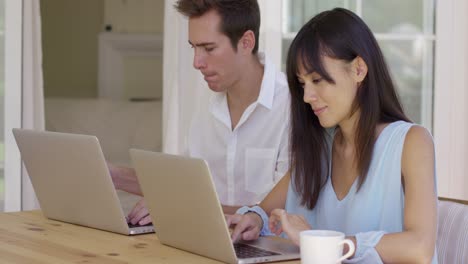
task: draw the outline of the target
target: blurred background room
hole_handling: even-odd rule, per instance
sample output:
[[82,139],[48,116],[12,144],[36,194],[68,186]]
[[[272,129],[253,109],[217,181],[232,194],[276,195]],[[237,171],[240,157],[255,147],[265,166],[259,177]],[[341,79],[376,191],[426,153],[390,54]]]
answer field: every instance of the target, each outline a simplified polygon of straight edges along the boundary
[[[132,147],[171,153],[183,153],[185,149],[185,137],[192,114],[200,104],[206,103],[210,94],[200,74],[192,68],[193,53],[187,40],[187,21],[173,9],[174,0],[0,0],[0,134],[0,211],[15,211],[39,208],[10,129],[16,127],[94,135],[98,137],[107,160],[116,164],[129,165],[128,149]],[[424,125],[433,133],[436,146],[438,186],[439,197],[468,201],[468,142],[467,101],[468,70],[468,1],[462,0],[259,0],[262,18],[260,33],[260,51],[264,51],[284,71],[287,49],[299,28],[318,12],[336,7],[348,8],[362,17],[374,33],[383,51],[397,85],[405,109],[414,122]]]

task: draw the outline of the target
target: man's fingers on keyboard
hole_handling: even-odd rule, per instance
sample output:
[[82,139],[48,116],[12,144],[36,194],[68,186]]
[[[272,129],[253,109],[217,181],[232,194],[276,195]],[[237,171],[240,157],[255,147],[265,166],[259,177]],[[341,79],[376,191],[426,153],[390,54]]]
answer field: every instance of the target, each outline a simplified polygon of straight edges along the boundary
[[140,211],[146,209],[144,199],[142,198],[137,202],[129,214],[129,218],[131,219],[135,217]]
[[132,219],[142,210],[141,206],[138,205],[138,202],[133,208],[129,214],[128,213],[128,218],[131,219]]
[[146,225],[152,222],[152,220],[150,216],[151,215],[149,215],[145,216],[142,220],[139,221],[139,225]]
[[138,212],[137,213],[131,220],[132,224],[136,224],[140,222],[143,218],[149,215],[148,211],[145,209],[143,209]]
[[236,225],[241,221],[242,217],[242,215],[236,214],[232,215],[224,215],[226,216],[226,220],[228,227],[231,227],[232,225]]
[[245,240],[254,240],[258,238],[259,232],[258,228],[254,228],[252,229],[247,231],[242,234],[242,239]]
[[248,225],[247,221],[240,221],[236,226],[231,236],[233,242],[237,242],[241,237],[240,236],[248,229]]

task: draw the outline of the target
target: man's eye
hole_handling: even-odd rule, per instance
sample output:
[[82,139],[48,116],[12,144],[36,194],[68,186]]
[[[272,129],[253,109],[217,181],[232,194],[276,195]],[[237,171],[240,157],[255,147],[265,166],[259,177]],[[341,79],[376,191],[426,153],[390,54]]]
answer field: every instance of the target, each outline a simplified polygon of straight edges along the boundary
[[210,52],[214,50],[214,47],[207,47],[206,46],[205,51]]

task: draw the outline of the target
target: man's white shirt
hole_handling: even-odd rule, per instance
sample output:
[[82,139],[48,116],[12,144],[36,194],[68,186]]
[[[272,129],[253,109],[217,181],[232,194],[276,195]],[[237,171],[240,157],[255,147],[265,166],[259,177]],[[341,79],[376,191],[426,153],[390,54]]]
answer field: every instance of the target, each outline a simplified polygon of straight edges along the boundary
[[231,129],[231,120],[225,93],[216,93],[211,99],[209,104],[201,107],[195,114],[190,126],[188,138],[188,154],[193,157],[205,159],[209,166],[220,201],[224,205],[230,205],[234,206],[255,204],[261,201],[265,196],[289,169],[289,125],[290,97],[287,82],[284,73],[278,71],[275,67],[263,54],[259,54],[259,59],[264,65],[264,74],[258,99],[246,109],[234,130]]

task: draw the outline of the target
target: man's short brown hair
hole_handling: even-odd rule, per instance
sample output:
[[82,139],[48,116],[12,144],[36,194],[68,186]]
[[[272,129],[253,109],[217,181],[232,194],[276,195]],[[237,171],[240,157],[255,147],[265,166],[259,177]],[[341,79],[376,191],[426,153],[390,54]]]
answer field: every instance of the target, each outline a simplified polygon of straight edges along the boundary
[[260,21],[260,13],[257,0],[178,0],[174,7],[182,14],[190,18],[199,17],[211,10],[216,10],[221,18],[220,31],[229,38],[234,49],[237,50],[237,44],[240,39],[247,30],[252,30],[255,36],[255,45],[253,51],[254,55],[258,50],[258,44]]

